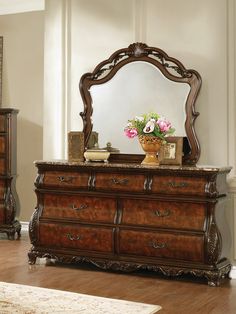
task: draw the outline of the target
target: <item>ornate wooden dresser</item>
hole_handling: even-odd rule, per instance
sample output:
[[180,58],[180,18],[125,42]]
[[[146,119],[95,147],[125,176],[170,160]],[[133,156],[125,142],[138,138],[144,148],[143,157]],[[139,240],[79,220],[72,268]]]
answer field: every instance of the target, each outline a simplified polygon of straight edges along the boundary
[[17,195],[15,190],[16,172],[16,130],[17,116],[18,110],[9,108],[0,109],[0,233],[6,233],[9,239],[14,239],[16,232],[20,237],[21,226],[16,217],[19,214],[18,201]]
[[[65,161],[51,162],[37,161],[38,175],[35,183],[37,198],[37,205],[32,217],[29,230],[32,247],[29,253],[29,264],[35,263],[37,257],[46,257],[62,262],[74,263],[89,262],[101,268],[128,271],[143,269],[155,271],[170,276],[189,274],[205,277],[209,285],[218,286],[222,277],[228,277],[232,266],[227,258],[228,243],[227,234],[228,229],[223,220],[226,201],[226,175],[230,172],[230,168],[196,167],[200,154],[200,145],[193,125],[198,114],[195,110],[195,102],[201,86],[201,77],[197,71],[186,69],[180,61],[167,55],[163,50],[140,43],[135,43],[126,48],[120,49],[96,66],[93,72],[84,74],[80,81],[80,90],[85,109],[81,114],[83,122],[83,142],[79,143],[82,155],[88,145],[92,131],[97,132],[100,140],[112,138],[111,142],[121,153],[111,153],[108,163],[79,161],[72,163]],[[182,137],[186,144],[180,154],[183,166],[148,166],[140,164],[144,156],[136,152],[130,143],[124,145],[123,129],[130,114],[138,115],[149,106],[151,101],[160,111],[165,112],[175,120],[176,136]],[[141,127],[140,132],[148,133]]]
[[50,162],[38,161],[36,165],[38,169],[38,175],[35,183],[38,202],[32,217],[29,230],[31,241],[33,245],[29,253],[29,264],[35,263],[36,257],[47,257],[62,262],[89,262],[101,268],[128,271],[139,269],[147,269],[173,276],[189,273],[198,276],[203,276],[207,278],[209,285],[219,285],[220,279],[229,274],[231,267],[230,262],[221,254],[224,250],[224,231],[221,227],[222,222],[219,218],[223,214],[226,198],[226,176],[231,168],[211,168],[163,166],[156,168],[150,168],[136,164],[121,164]]

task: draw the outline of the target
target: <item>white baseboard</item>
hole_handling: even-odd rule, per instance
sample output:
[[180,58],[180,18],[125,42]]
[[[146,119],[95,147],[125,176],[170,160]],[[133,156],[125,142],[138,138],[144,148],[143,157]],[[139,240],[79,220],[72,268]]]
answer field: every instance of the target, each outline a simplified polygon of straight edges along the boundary
[[27,232],[28,232],[29,226],[29,222],[24,222],[20,221],[21,226],[21,230]]
[[236,279],[236,266],[232,266],[232,268],[230,274],[231,279]]

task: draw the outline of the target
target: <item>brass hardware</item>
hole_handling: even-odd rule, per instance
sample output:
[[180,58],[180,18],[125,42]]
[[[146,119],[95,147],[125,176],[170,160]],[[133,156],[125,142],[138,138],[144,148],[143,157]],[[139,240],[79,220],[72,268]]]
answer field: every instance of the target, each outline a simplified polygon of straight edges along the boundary
[[129,181],[129,180],[125,178],[123,179],[119,179],[121,180],[114,178],[112,178],[111,181],[113,184],[118,185],[127,185]]
[[182,182],[178,183],[174,182],[168,182],[167,184],[173,188],[182,188],[188,186],[188,183],[186,182]]
[[161,243],[159,244],[156,242],[151,242],[150,245],[152,248],[157,249],[161,249],[166,247],[166,244],[165,243]]
[[159,217],[165,217],[170,216],[171,212],[169,209],[167,209],[162,212],[159,210],[155,210],[154,214]]
[[82,237],[79,235],[78,235],[74,237],[72,234],[68,233],[67,235],[66,233],[66,237],[70,240],[73,241],[77,240],[81,240]]
[[88,205],[86,204],[82,204],[78,207],[74,204],[72,204],[71,207],[73,210],[82,210],[88,208]]
[[68,176],[69,177],[59,176],[58,179],[60,182],[69,183],[71,183],[74,177]]

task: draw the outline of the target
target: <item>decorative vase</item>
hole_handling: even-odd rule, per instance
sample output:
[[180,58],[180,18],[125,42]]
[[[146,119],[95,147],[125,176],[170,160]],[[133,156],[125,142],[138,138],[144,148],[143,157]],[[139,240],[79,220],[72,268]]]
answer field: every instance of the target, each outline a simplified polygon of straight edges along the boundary
[[146,165],[150,165],[157,166],[159,165],[159,161],[158,160],[157,155],[160,149],[162,144],[163,144],[163,140],[161,138],[152,136],[139,135],[139,141],[146,155],[144,159],[141,164]]

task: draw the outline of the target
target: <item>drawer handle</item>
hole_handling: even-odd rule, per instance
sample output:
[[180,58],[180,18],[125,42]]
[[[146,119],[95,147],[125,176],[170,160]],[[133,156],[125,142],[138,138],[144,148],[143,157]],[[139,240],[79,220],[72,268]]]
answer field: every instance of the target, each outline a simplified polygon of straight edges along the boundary
[[59,176],[58,179],[60,182],[67,183],[72,183],[72,181],[74,178],[75,177],[67,176],[69,177]]
[[159,244],[156,242],[151,242],[150,244],[152,248],[157,249],[161,249],[166,247],[166,244],[165,243],[161,243]]
[[162,212],[159,210],[155,210],[154,214],[158,217],[165,217],[170,216],[171,212],[169,209],[167,209]]
[[120,180],[116,178],[112,178],[111,181],[113,184],[118,185],[127,185],[128,184],[129,180],[125,178],[124,179],[120,179]]
[[72,234],[68,233],[67,235],[66,233],[66,237],[70,240],[72,241],[81,240],[82,237],[79,235],[78,235],[74,237]]
[[78,207],[74,204],[72,204],[71,207],[73,210],[82,210],[88,208],[88,205],[86,204],[82,204]]
[[188,184],[187,182],[180,182],[178,183],[174,182],[168,182],[168,185],[173,188],[183,188],[189,185]]

